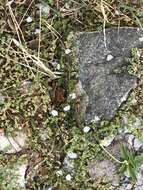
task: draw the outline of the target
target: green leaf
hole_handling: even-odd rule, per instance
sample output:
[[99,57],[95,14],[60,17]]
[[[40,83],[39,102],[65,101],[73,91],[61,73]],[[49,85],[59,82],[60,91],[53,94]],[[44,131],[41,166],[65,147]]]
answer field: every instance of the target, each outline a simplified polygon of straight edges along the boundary
[[124,162],[124,165],[123,163],[119,170],[120,173],[125,174],[123,173],[127,170],[127,166]]
[[133,181],[135,181],[137,177],[136,176],[136,170],[134,168],[133,169],[131,165],[128,165],[127,170],[129,174]]
[[140,167],[141,164],[143,164],[143,155],[139,155],[135,157],[134,161],[137,167]]
[[129,153],[128,156],[128,161],[130,165],[133,165],[131,166],[135,169],[136,168],[135,157],[132,153]]
[[124,145],[121,145],[120,151],[121,153],[121,158],[125,160],[128,156]]
[[121,151],[120,149],[121,153],[121,158],[128,161],[129,159],[129,155],[130,153],[127,148],[123,145],[121,145]]

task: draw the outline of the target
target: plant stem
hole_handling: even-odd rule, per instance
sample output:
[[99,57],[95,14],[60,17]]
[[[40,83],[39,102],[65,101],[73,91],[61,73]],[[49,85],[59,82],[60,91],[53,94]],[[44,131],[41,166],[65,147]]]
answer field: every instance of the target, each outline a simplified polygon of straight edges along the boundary
[[115,161],[120,164],[124,164],[128,165],[128,164],[127,160],[121,161],[117,159],[104,148],[103,145],[99,144],[102,149]]

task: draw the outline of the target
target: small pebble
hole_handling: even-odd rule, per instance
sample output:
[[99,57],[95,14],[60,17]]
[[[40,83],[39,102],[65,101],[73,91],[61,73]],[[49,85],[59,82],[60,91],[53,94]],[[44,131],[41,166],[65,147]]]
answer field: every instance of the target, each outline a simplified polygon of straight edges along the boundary
[[67,182],[68,181],[71,181],[72,177],[69,173],[66,177]]
[[143,145],[143,144],[140,140],[136,138],[135,140],[134,138],[134,148],[137,152]]
[[132,147],[133,143],[133,139],[135,138],[134,135],[130,134],[128,138],[128,142],[130,146],[131,145]]
[[30,16],[26,18],[26,22],[29,23],[33,22],[32,21],[32,16],[31,18]]
[[83,128],[84,133],[88,133],[90,131],[90,127],[87,126]]
[[71,159],[76,159],[77,158],[77,154],[73,152],[69,152],[68,154],[67,152],[67,156]]
[[63,110],[66,112],[70,110],[70,105],[68,105],[64,107]]
[[128,184],[126,187],[126,190],[131,190],[132,188],[132,184]]
[[109,56],[108,54],[106,60],[109,61],[113,59],[113,57],[110,53]]
[[70,54],[71,52],[71,50],[69,49],[65,49],[65,54]]
[[52,116],[55,116],[53,117],[58,116],[58,112],[56,110],[52,110],[51,112]]

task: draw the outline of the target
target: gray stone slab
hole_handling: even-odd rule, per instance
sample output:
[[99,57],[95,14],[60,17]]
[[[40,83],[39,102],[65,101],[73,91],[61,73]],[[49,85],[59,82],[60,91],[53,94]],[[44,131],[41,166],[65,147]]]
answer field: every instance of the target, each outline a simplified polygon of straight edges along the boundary
[[[126,100],[128,96],[130,91],[137,86],[137,77],[129,74],[127,71],[127,64],[128,66],[127,58],[129,58],[131,53],[131,49],[134,47],[143,48],[143,32],[137,28],[121,27],[123,28],[116,28],[106,29],[104,36],[104,32],[84,32],[79,34],[76,40],[76,46],[77,60],[79,68],[79,80],[86,98],[81,98],[85,101],[80,103],[84,105],[86,101],[86,107],[81,105],[81,107],[85,107],[81,112],[86,123],[90,123],[99,119],[104,119],[109,120],[113,118],[121,104]],[[82,111],[85,113],[83,115]]]

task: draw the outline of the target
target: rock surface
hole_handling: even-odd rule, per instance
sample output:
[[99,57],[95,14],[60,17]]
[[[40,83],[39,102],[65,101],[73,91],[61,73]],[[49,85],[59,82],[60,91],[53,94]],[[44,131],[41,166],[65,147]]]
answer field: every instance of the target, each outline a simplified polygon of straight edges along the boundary
[[128,63],[127,60],[130,56],[131,49],[134,47],[143,47],[143,43],[141,39],[143,38],[143,31],[136,28],[131,28],[126,27],[122,28],[118,28],[106,29],[105,35],[101,32],[84,32],[79,34],[76,41],[77,56],[77,60],[79,67],[79,80],[81,84],[83,89],[84,97],[86,93],[86,98],[81,98],[86,100],[86,109],[82,104],[85,104],[85,101],[81,102],[81,108],[84,107],[84,110],[79,111],[84,113],[83,117],[86,123],[90,123],[97,120],[101,119],[105,119],[109,120],[113,118],[121,104],[126,100],[128,96],[130,91],[137,86],[137,77],[129,74],[127,71],[127,67]]
[[89,165],[89,174],[92,180],[96,181],[100,181],[104,179],[102,178],[106,178],[106,181],[111,182],[109,183],[117,184],[115,185],[119,184],[119,177],[116,172],[116,168],[114,164],[110,161],[108,160],[104,160],[102,161],[98,161],[94,162]]
[[14,135],[16,136],[7,136],[3,133],[0,133],[0,151],[4,152],[5,153],[15,153],[20,151],[25,148],[26,148],[27,145],[26,142],[28,138],[26,134],[27,133],[25,133],[21,131],[18,132]]

